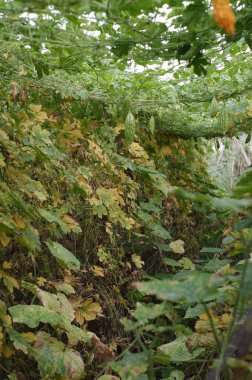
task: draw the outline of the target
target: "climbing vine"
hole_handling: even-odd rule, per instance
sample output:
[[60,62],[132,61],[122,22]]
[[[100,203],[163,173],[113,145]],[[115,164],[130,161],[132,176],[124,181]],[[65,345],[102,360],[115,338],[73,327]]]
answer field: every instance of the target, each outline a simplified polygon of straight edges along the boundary
[[[220,363],[216,370],[220,375],[228,367],[250,369],[248,362],[227,361],[227,351],[236,323],[250,302],[251,202],[251,175],[249,169],[228,197],[209,176],[206,150],[210,148],[205,139],[234,136],[251,131],[251,58],[249,52],[251,29],[247,21],[252,10],[248,1],[213,2],[214,10],[207,1],[174,2],[170,1],[131,2],[117,1],[37,1],[12,1],[0,1],[1,48],[0,53],[1,79],[0,104],[0,377],[6,380],[41,379],[69,380],[96,379],[188,379],[197,372],[197,361],[203,361],[199,376],[206,375],[214,359],[220,357]],[[229,18],[227,25],[220,7],[224,6]],[[235,35],[233,15],[237,18]]]

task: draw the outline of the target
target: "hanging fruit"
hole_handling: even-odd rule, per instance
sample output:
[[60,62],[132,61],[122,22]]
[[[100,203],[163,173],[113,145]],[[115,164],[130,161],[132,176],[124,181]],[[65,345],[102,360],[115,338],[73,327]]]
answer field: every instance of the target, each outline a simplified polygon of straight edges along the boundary
[[11,83],[12,91],[12,96],[13,100],[16,100],[17,96],[18,96],[17,87],[15,83],[15,82],[12,81]]
[[26,99],[27,101],[26,97],[23,87],[21,87],[20,92],[20,98],[21,102],[23,105],[26,104]]
[[220,28],[224,29],[224,30],[228,35],[233,36],[235,33],[235,16],[230,4],[229,0],[211,0],[214,11],[214,18]]
[[129,111],[126,118],[125,123],[125,139],[128,144],[130,144],[134,141],[136,125],[135,119],[132,113]]

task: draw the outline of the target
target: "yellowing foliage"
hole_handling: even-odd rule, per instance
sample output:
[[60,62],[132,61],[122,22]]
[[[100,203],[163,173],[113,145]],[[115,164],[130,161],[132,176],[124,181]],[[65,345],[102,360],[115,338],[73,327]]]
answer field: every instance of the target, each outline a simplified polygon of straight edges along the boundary
[[[212,320],[216,328],[221,329],[226,328],[230,322],[232,318],[230,314],[225,313],[225,314],[219,316],[215,315],[213,310],[209,310]],[[196,322],[195,329],[198,333],[204,333],[210,331],[211,331],[211,325],[207,313],[202,313],[199,317],[201,318]]]

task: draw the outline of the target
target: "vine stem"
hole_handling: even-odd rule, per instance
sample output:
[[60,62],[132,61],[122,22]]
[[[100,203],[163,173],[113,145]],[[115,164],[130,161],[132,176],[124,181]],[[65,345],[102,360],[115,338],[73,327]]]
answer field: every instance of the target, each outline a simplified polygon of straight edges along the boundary
[[214,337],[217,347],[219,352],[221,352],[221,343],[219,338],[218,335],[216,327],[214,323],[214,321],[210,312],[205,302],[202,301],[201,303],[207,315]]
[[[238,290],[237,293],[234,306],[233,309],[233,313],[231,321],[228,327],[227,331],[222,347],[220,355],[219,363],[218,367],[216,371],[215,380],[218,380],[223,364],[225,368],[225,355],[231,336],[235,323],[237,319],[239,304],[241,296],[241,293],[243,288],[247,270],[248,266],[249,258],[247,257],[245,261]],[[226,377],[228,380],[228,375],[226,372]],[[225,369],[224,367],[224,371],[225,373]]]

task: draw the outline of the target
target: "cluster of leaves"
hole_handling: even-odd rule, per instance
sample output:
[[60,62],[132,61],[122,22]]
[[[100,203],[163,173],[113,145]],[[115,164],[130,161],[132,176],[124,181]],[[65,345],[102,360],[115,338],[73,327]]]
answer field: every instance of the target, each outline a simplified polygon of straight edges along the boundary
[[180,241],[174,242],[169,245],[173,248],[173,254],[183,258],[175,260],[170,257],[165,257],[164,262],[169,269],[168,274],[148,278],[148,281],[137,283],[137,290],[144,295],[142,302],[138,302],[135,309],[131,314],[131,318],[122,320],[126,331],[134,331],[137,352],[127,352],[124,357],[111,365],[114,371],[120,375],[120,379],[126,380],[147,379],[181,380],[189,378],[191,373],[196,373],[201,378],[205,378],[208,367],[204,365],[220,354],[220,359],[215,364],[217,369],[212,370],[206,378],[212,379],[217,378],[224,370],[225,376],[230,376],[224,369],[228,364],[235,378],[235,374],[246,377],[251,373],[250,362],[248,358],[252,333],[249,323],[251,319],[251,304],[252,292],[251,273],[252,269],[251,258],[252,237],[251,218],[251,169],[249,169],[234,189],[233,196],[237,198],[246,198],[250,203],[242,220],[236,218],[234,223],[229,229],[225,230],[221,248],[206,247],[201,250],[201,257],[191,261]]
[[[120,293],[131,277],[132,272],[137,279],[139,270],[144,264],[140,254],[148,249],[161,253],[175,249],[171,241],[178,233],[175,220],[169,219],[169,210],[176,209],[182,219],[191,223],[192,204],[186,201],[180,207],[174,196],[167,196],[172,184],[185,184],[188,189],[204,191],[207,187],[207,176],[204,163],[199,160],[195,143],[188,144],[176,138],[165,139],[161,150],[153,131],[142,130],[139,122],[129,110],[125,118],[115,117],[109,105],[99,120],[96,100],[81,104],[73,98],[55,97],[55,92],[49,88],[43,90],[46,95],[43,105],[33,104],[32,99],[37,97],[37,88],[26,89],[26,104],[18,99],[18,84],[12,83],[2,93],[2,116],[0,133],[1,145],[1,205],[0,210],[1,276],[1,319],[3,326],[1,332],[1,352],[4,368],[11,372],[10,379],[20,376],[13,359],[19,352],[36,361],[41,378],[57,378],[61,376],[71,379],[83,379],[85,373],[84,362],[107,361],[113,358],[112,348],[103,344],[94,332],[90,331],[88,322],[97,319],[102,320],[110,302],[115,302],[116,307],[127,307],[129,301],[123,299]],[[115,301],[103,294],[102,286],[112,286],[115,294]],[[196,176],[202,176],[202,185],[197,183]],[[162,206],[165,202],[167,211],[165,216]],[[94,351],[94,360],[89,354]],[[31,377],[38,378],[36,372]],[[83,285],[88,289],[82,290]]]
[[[219,193],[209,179],[203,157],[202,141],[191,138],[232,135],[251,127],[251,59],[246,53],[251,34],[249,1],[235,2],[234,6],[237,16],[235,44],[225,37],[220,41],[214,21],[208,9],[208,2],[158,1],[36,1],[0,1],[1,48],[0,137],[0,321],[0,377],[9,380],[31,379],[80,380],[87,376],[91,379],[126,346],[118,336],[119,318],[133,308],[132,302],[143,297],[129,285],[142,277],[141,267],[152,274],[162,270],[169,273],[168,279],[153,280],[138,286],[141,291],[158,297],[162,302],[149,305],[140,302],[133,313],[134,321],[124,321],[127,338],[134,332],[136,339],[131,346],[144,351],[128,355],[110,366],[124,379],[153,378],[157,363],[163,366],[156,375],[183,379],[183,373],[173,365],[181,354],[184,361],[194,359],[221,344],[219,334],[229,321],[241,269],[232,269],[233,260],[197,262],[199,249],[206,241],[217,242],[220,232],[220,224],[214,208],[240,210],[250,202],[250,195],[241,201],[219,198]],[[135,75],[123,71],[130,58],[137,64],[160,63],[160,59],[185,61],[199,75],[206,72],[207,59],[202,50],[215,60],[204,80],[198,80],[191,69],[146,71]],[[216,54],[216,45],[223,44],[227,49]],[[249,193],[250,187],[246,180],[239,185]],[[167,83],[162,75],[172,73],[171,81]],[[241,248],[238,234],[232,242]],[[178,261],[164,256],[177,254]],[[160,7],[170,5],[170,14]],[[115,377],[108,374],[101,377],[105,380]],[[203,331],[213,331],[205,338]],[[218,66],[224,61],[224,70]],[[166,21],[157,21],[160,16]]]
[[[97,66],[104,66],[118,59],[121,67],[125,67],[130,59],[141,65],[153,64],[176,59],[186,63],[188,67],[192,67],[198,75],[205,74],[212,57],[207,52],[212,48],[217,52],[220,45],[224,47],[230,45],[231,39],[215,23],[209,1],[203,0],[191,0],[186,3],[182,0],[153,0],[146,2],[142,0],[131,1],[115,0],[84,1],[78,0],[73,2],[53,0],[33,2],[25,0],[13,0],[6,2],[2,0],[0,4],[4,15],[1,21],[3,39],[13,43],[16,39],[16,35],[21,35],[24,44],[29,44],[34,52],[33,59],[39,76],[45,74],[56,66],[66,70],[73,70],[82,71],[84,62]],[[236,42],[244,38],[247,45],[251,47],[251,5],[250,0],[230,1],[236,17],[236,32],[234,38]],[[212,1],[215,17],[222,29],[227,24],[226,30],[229,34],[233,34],[234,28],[234,20],[228,0]],[[57,62],[51,59],[46,62],[40,59],[38,53],[42,43],[51,52],[53,57],[57,57]],[[23,22],[25,12],[30,13],[32,20],[27,26]],[[230,14],[231,19],[229,23],[225,22],[225,16]],[[79,65],[81,54],[82,60],[82,65]]]

